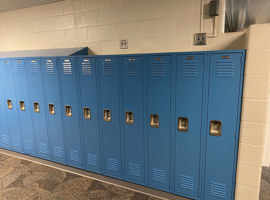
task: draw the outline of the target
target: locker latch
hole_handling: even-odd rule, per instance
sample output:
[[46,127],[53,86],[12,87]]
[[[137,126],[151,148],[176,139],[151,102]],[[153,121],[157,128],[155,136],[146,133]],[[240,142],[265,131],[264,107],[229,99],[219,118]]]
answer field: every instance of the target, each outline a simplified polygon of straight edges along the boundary
[[65,115],[68,117],[72,117],[72,110],[70,105],[65,105]]
[[91,117],[90,112],[90,108],[88,107],[84,107],[83,110],[85,120],[86,119],[90,119]]
[[129,124],[133,124],[134,122],[134,113],[132,112],[126,112],[126,123]]
[[49,114],[51,115],[55,115],[55,109],[54,104],[49,104]]
[[19,101],[20,107],[20,109],[21,111],[25,111],[25,105],[24,101]]
[[154,128],[159,128],[159,115],[157,114],[150,114],[150,126]]
[[8,109],[12,109],[13,108],[12,103],[12,101],[11,100],[7,100],[7,103]]
[[39,113],[40,111],[39,107],[39,103],[35,102],[34,103],[34,112]]
[[179,117],[178,120],[178,131],[184,132],[188,132],[189,121],[187,117]]
[[222,122],[220,121],[215,120],[211,120],[210,123],[210,135],[215,136],[221,136],[222,126]]
[[104,121],[109,121],[107,122],[111,121],[111,110],[107,109],[104,109],[103,111]]

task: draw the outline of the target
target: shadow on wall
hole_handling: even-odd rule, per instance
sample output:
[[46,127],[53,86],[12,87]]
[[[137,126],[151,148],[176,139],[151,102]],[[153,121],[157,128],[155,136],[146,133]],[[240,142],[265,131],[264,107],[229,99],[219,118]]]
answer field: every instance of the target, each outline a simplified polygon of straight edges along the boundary
[[230,34],[231,33],[226,33],[224,36],[223,43],[223,47],[222,47],[223,49],[221,50],[225,50],[242,49],[246,49],[246,33],[238,35],[240,36],[238,37],[229,37],[227,38],[226,34]]

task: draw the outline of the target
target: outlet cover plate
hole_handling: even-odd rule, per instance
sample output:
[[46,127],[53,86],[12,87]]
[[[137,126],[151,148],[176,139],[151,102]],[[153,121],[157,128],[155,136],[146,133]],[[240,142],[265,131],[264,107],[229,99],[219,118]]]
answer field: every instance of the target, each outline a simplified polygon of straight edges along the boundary
[[206,45],[206,40],[207,36],[206,38],[206,33],[196,33],[195,36],[195,45]]
[[128,49],[128,40],[120,40],[120,49]]

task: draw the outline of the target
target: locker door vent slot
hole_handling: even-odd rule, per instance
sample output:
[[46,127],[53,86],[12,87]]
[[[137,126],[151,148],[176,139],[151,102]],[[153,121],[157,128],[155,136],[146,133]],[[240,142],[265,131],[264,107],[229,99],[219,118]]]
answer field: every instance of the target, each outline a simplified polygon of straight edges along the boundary
[[210,123],[210,135],[215,136],[221,136],[222,130],[222,122],[220,121],[215,120],[211,120]]
[[54,73],[54,64],[51,60],[47,60],[46,65],[46,74],[49,75],[54,75],[55,71]]
[[140,177],[141,175],[141,165],[134,163],[129,163],[129,174],[136,177]]
[[33,62],[32,60],[31,65],[30,70],[31,68],[31,74],[35,75],[39,75],[40,74],[40,70],[37,62]]
[[66,105],[65,108],[65,115],[68,117],[72,117],[72,110],[70,105]]
[[107,169],[113,171],[117,172],[118,170],[119,172],[119,164],[118,160],[111,158],[107,158]]
[[159,115],[157,114],[150,114],[150,126],[154,128],[159,128]]
[[193,191],[194,189],[194,177],[192,177],[184,175],[180,175],[179,178],[179,186],[180,188],[189,190]]
[[189,120],[187,117],[179,117],[178,120],[178,131],[184,132],[188,132]]
[[216,77],[230,78],[234,77],[235,71],[235,65],[234,61],[217,61],[216,66]]
[[165,184],[166,182],[166,172],[164,170],[153,168],[153,180],[157,182]]
[[129,124],[133,124],[134,122],[134,113],[132,112],[126,112],[126,123]]
[[111,121],[111,110],[107,109],[104,109],[103,111],[104,121],[109,121],[107,122]]
[[11,69],[9,65],[7,63],[9,62],[5,61],[4,64],[5,62],[4,66],[4,70],[5,74],[11,74]]
[[12,103],[12,101],[11,100],[7,100],[7,103],[8,109],[12,109],[13,108]]
[[193,60],[194,61],[186,61],[183,63],[182,64],[181,71],[181,75],[184,77],[197,77],[198,75],[198,62]]
[[30,140],[25,140],[25,149],[29,151],[33,151],[34,150],[34,146],[32,141]]
[[54,153],[55,157],[62,158],[63,158],[63,151],[61,147],[59,147],[55,146],[54,149]]
[[16,65],[17,73],[20,74],[24,74],[24,68],[23,64],[19,61],[16,61],[18,62],[14,65]]
[[25,111],[25,105],[24,101],[19,101],[20,107],[20,109],[21,111]]
[[14,137],[13,139],[14,147],[19,149],[20,147],[21,149],[21,139],[20,138]]
[[2,141],[2,145],[3,144],[7,146],[9,145],[9,139],[7,135],[2,135],[1,137]]
[[34,112],[39,113],[40,111],[39,107],[39,103],[35,102],[34,103]]
[[84,63],[83,61],[81,66],[82,68],[82,75],[86,75],[91,76],[92,74],[92,66],[90,62],[88,61],[90,60],[84,60]]
[[88,154],[88,165],[89,165],[97,167],[98,165],[97,156],[93,154]]
[[226,194],[227,192],[226,185],[224,184],[214,182],[210,182],[209,193],[212,196],[224,199],[226,199]]
[[65,60],[63,64],[63,71],[65,75],[71,75],[72,73],[72,67],[70,62],[68,61],[70,60]]
[[49,114],[51,115],[55,115],[55,109],[54,104],[49,104]]
[[86,119],[90,119],[91,118],[90,109],[89,107],[84,107],[83,110],[85,120]]
[[76,150],[70,150],[70,160],[72,161],[79,162],[79,152]]
[[152,64],[152,69],[151,67],[152,72],[152,76],[155,77],[165,77],[166,75],[166,63],[162,62],[156,62]]
[[115,67],[113,64],[109,63],[103,63],[103,75],[106,76],[113,76],[114,75]]
[[39,143],[39,152],[43,154],[47,154],[47,145],[44,143]]

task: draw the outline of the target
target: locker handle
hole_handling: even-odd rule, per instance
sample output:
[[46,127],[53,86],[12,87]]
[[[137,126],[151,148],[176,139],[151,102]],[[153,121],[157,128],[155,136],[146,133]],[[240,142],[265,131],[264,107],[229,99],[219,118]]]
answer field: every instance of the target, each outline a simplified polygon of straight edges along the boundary
[[127,111],[126,114],[126,123],[128,124],[132,124],[130,125],[134,124],[134,113],[129,111]]
[[103,112],[104,121],[106,121],[110,122],[111,120],[111,110],[108,109],[104,109]]
[[178,131],[183,132],[188,132],[189,123],[189,119],[186,117],[179,117],[178,120]]
[[12,101],[11,100],[7,100],[7,103],[8,109],[12,109],[13,108],[12,103]]
[[39,107],[39,103],[38,102],[34,102],[34,112],[39,113],[40,111]]
[[54,104],[50,104],[48,105],[49,107],[49,114],[51,115],[55,115],[55,109]]
[[90,109],[89,107],[84,107],[83,110],[85,120],[86,119],[90,119],[91,118]]
[[24,101],[19,101],[20,107],[20,109],[21,111],[25,111],[25,105]]
[[68,117],[72,117],[72,110],[70,105],[65,105],[65,115]]
[[220,121],[215,120],[211,120],[210,123],[210,131],[209,129],[210,135],[215,136],[221,136],[222,132],[222,122]]
[[157,114],[150,114],[150,126],[154,128],[159,128],[159,115]]

